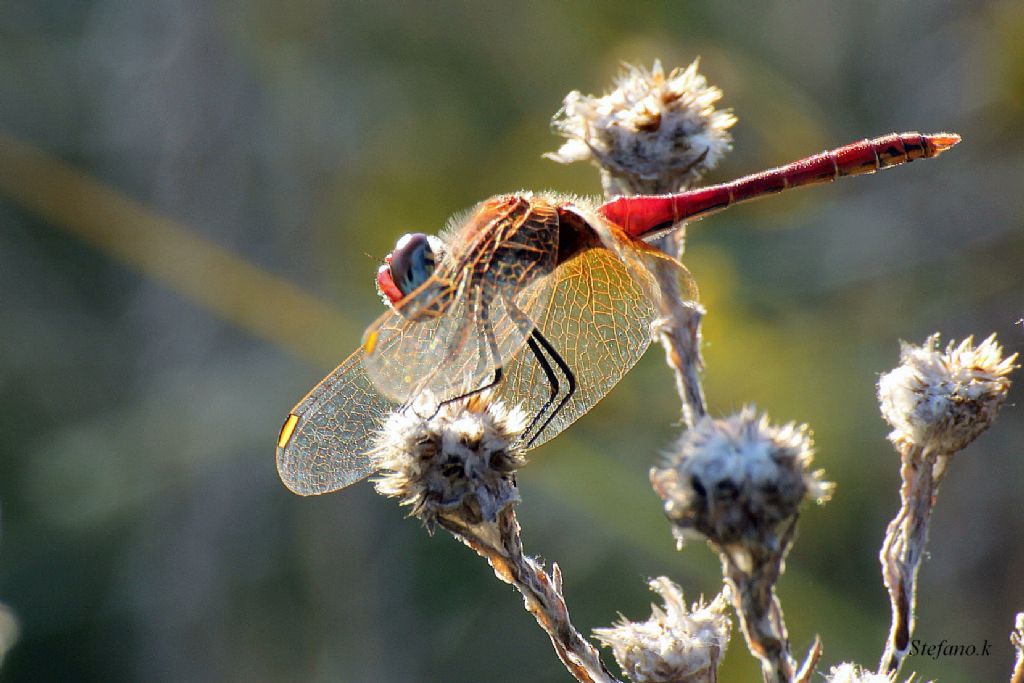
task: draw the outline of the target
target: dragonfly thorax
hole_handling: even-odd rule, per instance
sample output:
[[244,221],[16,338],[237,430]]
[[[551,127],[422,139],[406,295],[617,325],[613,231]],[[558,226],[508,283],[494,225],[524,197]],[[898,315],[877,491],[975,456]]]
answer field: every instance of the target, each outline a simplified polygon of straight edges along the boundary
[[449,249],[448,241],[419,233],[407,234],[400,239],[377,273],[377,286],[386,303],[404,318],[413,322],[423,322],[445,314],[456,298],[476,314],[486,315],[485,308],[494,300],[513,298],[535,281],[551,272],[559,259],[559,222],[556,208],[546,199],[527,194],[496,196],[480,204],[454,231],[454,247]]

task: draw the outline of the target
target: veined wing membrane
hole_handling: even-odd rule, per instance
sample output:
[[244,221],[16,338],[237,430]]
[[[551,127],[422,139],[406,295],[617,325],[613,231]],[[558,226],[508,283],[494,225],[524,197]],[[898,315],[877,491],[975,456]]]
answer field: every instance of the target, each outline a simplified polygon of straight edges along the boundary
[[[466,274],[454,297],[441,314],[422,320],[411,320],[392,312],[387,313],[368,329],[363,360],[367,375],[377,389],[395,403],[404,403],[424,390],[429,390],[439,402],[471,393],[488,384],[493,378],[496,367],[508,364],[521,350],[532,328],[518,324],[508,313],[503,298],[485,288],[491,284],[486,278]],[[531,284],[516,299],[527,297],[545,302],[549,284],[542,279]]]
[[[361,349],[347,359],[292,410],[283,430],[276,454],[280,476],[290,489],[305,496],[338,490],[369,475],[373,470],[368,454],[376,432],[387,415],[424,388],[432,390],[439,401],[472,392],[491,380],[496,363],[502,365],[506,377],[496,388],[497,396],[533,415],[550,406],[551,385],[536,358],[522,347],[533,328],[519,316],[511,315],[502,295],[492,298],[483,292],[484,281],[464,284],[443,314],[418,323],[390,310],[367,333],[373,336],[372,355]],[[557,435],[596,405],[639,359],[650,344],[650,325],[658,315],[656,286],[651,271],[657,262],[677,271],[684,297],[696,298],[696,287],[684,266],[646,244],[612,233],[608,241],[636,241],[632,248],[589,248],[557,267],[554,272],[517,292],[513,301],[553,346],[577,378],[577,391],[532,443],[535,447]]]
[[[656,285],[650,270],[655,263],[665,263],[677,271],[683,296],[696,299],[696,287],[687,269],[675,260],[645,244],[636,251],[622,250],[629,260],[627,264],[619,256],[605,248],[592,248],[561,264],[551,276],[553,283],[549,304],[524,306],[540,332],[548,339],[576,375],[577,391],[532,443],[535,447],[553,438],[586,413],[611,390],[645,352],[651,340],[651,324],[658,316]],[[520,353],[507,367],[507,379],[497,389],[498,396],[513,405],[519,404],[529,415],[540,410],[550,397],[549,385],[540,366],[530,353]]]
[[368,476],[373,470],[367,451],[371,449],[374,436],[382,421],[398,406],[377,391],[363,367],[363,351],[359,350],[352,354],[306,396],[291,412],[282,431],[277,450],[277,465],[280,478],[294,492],[303,495],[323,494],[343,488]]
[[[478,311],[469,317],[466,310],[480,311],[479,294],[472,304],[462,295],[443,316],[418,323],[409,321],[395,311],[387,311],[369,330],[378,332],[373,363],[363,348],[352,354],[292,409],[281,433],[277,450],[277,464],[280,477],[291,490],[302,495],[323,494],[346,487],[374,472],[368,453],[377,432],[387,416],[423,388],[432,390],[439,401],[471,392],[490,381],[494,368],[493,351],[480,323],[488,320],[500,361],[506,364],[521,349],[532,328],[516,326],[501,300],[489,303],[485,319]],[[551,284],[541,280],[526,288],[516,301],[528,299],[536,304],[546,303]],[[392,396],[385,396],[376,380],[381,377],[390,382]],[[441,360],[449,348],[458,349],[445,364]]]

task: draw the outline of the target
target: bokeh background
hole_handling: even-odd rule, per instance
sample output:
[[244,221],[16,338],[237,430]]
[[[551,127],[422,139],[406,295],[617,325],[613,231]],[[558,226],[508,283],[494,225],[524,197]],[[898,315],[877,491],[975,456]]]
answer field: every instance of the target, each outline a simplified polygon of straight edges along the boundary
[[[733,152],[708,180],[722,180],[870,135],[904,130],[957,131],[966,141],[943,158],[737,208],[692,227],[687,260],[703,289],[708,403],[720,415],[752,401],[779,421],[808,421],[815,430],[820,464],[839,487],[831,504],[806,510],[780,591],[798,654],[820,633],[828,665],[848,659],[875,666],[889,620],[876,557],[885,526],[897,506],[897,464],[873,399],[877,374],[896,365],[899,339],[996,333],[1011,351],[1024,349],[1024,232],[1024,6],[1019,2],[740,2],[394,3],[258,0],[17,0],[0,2],[0,600],[17,617],[21,635],[0,668],[2,681],[565,681],[568,677],[517,596],[472,554],[442,534],[432,538],[366,482],[338,494],[306,500],[286,492],[274,469],[273,445],[282,419],[296,400],[352,349],[381,306],[371,283],[378,262],[404,231],[436,231],[450,214],[494,193],[523,188],[598,193],[597,173],[584,165],[561,167],[540,157],[560,144],[548,124],[568,90],[601,91],[624,61],[684,66],[696,57],[739,117]],[[647,577],[667,573],[693,598],[719,590],[717,561],[699,542],[678,553],[646,480],[647,469],[678,431],[678,399],[656,349],[588,417],[534,454],[521,479],[526,550],[561,564],[574,620],[583,630],[648,613]],[[908,661],[907,669],[948,681],[1003,680],[1009,673],[1011,616],[1024,607],[1024,523],[1020,511],[1024,422],[1016,388],[996,427],[957,458],[942,490],[921,580],[918,638],[993,645],[991,657]],[[727,655],[723,681],[756,680],[756,669],[737,632]]]

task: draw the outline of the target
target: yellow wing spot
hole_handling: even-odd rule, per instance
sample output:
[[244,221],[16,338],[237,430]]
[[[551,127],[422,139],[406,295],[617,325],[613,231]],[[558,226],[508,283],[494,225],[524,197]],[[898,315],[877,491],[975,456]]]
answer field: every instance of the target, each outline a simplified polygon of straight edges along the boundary
[[294,414],[289,414],[289,415],[281,429],[278,442],[278,448],[284,449],[288,444],[291,438],[299,420],[299,416]]
[[372,354],[376,347],[378,339],[378,332],[375,330],[368,333],[366,338],[363,343],[363,349],[365,353]]

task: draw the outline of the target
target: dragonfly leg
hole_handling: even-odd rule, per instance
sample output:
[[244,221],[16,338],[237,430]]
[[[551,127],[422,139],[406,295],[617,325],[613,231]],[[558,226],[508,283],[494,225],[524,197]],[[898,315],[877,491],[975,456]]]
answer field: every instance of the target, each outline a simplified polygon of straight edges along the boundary
[[494,373],[492,379],[486,384],[463,394],[442,401],[438,406],[438,411],[441,406],[485,392],[500,383],[503,377],[503,370],[494,330],[488,315],[488,308],[485,302],[481,302],[480,309],[480,319],[487,346],[487,350],[480,355],[486,364],[486,351],[488,351],[494,363]]
[[[540,345],[535,338],[536,330],[532,330],[527,339],[527,345],[541,367],[549,383],[550,389],[550,396],[535,414],[524,432],[524,437],[530,433],[553,403],[559,392],[560,386],[557,375],[545,356]],[[543,427],[536,432],[539,434]]]
[[[464,331],[468,329],[471,321],[464,323],[453,335],[438,366],[431,372],[430,378],[434,377],[437,373],[445,371],[447,366],[457,361],[465,344],[465,336]],[[495,380],[481,388],[443,400],[433,405],[434,410],[427,415],[421,415],[415,408],[416,393],[412,395],[406,403],[402,406],[401,410],[412,409],[420,419],[429,420],[434,418],[443,406],[453,402],[473,395],[489,388],[499,381],[501,369],[497,367]],[[429,377],[421,381],[421,386],[427,386]],[[485,319],[484,323],[489,330],[489,324]]]
[[[495,361],[495,367],[492,379],[486,384],[477,388],[440,401],[434,405],[434,410],[426,415],[415,414],[421,419],[429,420],[434,418],[443,406],[481,393],[497,385],[502,380],[503,370],[498,361],[499,357],[496,340],[491,325],[486,316],[482,316],[482,323],[489,350]],[[450,344],[443,359],[431,375],[438,372],[443,372],[446,366],[456,361],[461,351],[464,341]],[[401,411],[415,408],[415,394],[400,407]],[[481,360],[486,363],[487,350],[481,354]]]
[[[555,417],[559,413],[574,394],[577,386],[575,375],[569,366],[557,351],[543,335],[536,328],[531,332],[530,341],[534,341],[547,352],[566,378],[568,386],[565,394],[537,431],[533,435],[527,443],[527,448],[541,435]],[[553,396],[545,405],[545,409],[558,391],[558,382],[553,380]],[[546,362],[541,363],[551,381],[550,367]],[[532,343],[530,347],[538,358],[542,358]],[[543,408],[536,419],[543,413]]]
[[[532,445],[566,404],[575,392],[577,384],[575,376],[571,369],[551,343],[546,339],[526,313],[521,310],[509,297],[504,300],[508,315],[522,332],[527,335],[527,345],[541,366],[551,387],[551,395],[532,419],[522,439],[526,440],[528,435],[533,432],[526,442],[528,447]],[[558,394],[561,386],[555,373],[545,354],[551,358],[565,377],[568,385],[565,394],[536,431],[532,430],[548,410]]]
[[[480,387],[448,399],[441,401],[438,406],[438,410],[443,406],[453,402],[465,399],[484,392],[499,384],[503,378],[503,370],[501,366],[495,366],[494,373],[492,379],[486,384]],[[435,416],[437,411],[434,412]]]

